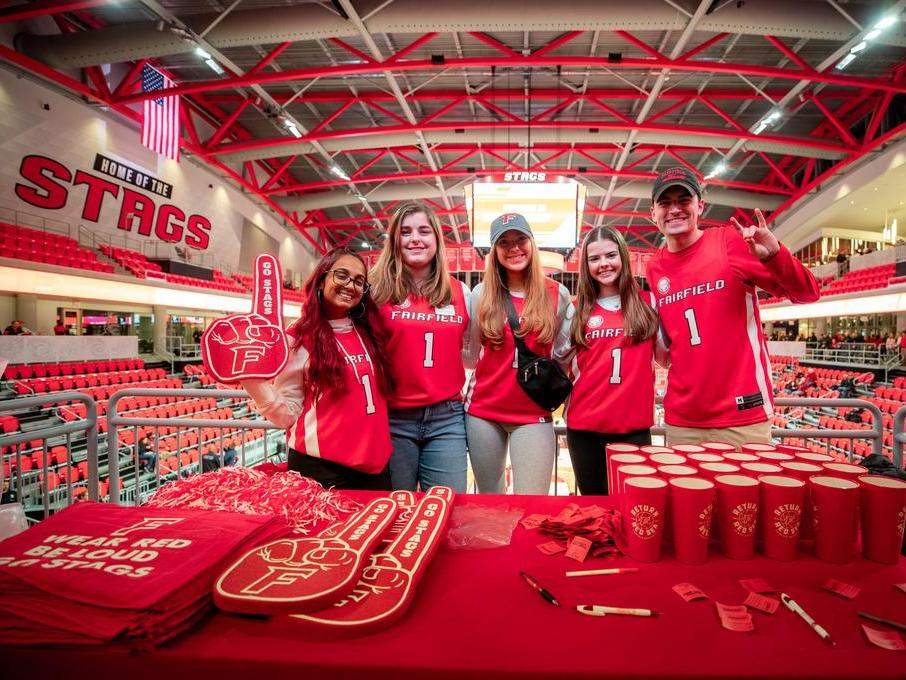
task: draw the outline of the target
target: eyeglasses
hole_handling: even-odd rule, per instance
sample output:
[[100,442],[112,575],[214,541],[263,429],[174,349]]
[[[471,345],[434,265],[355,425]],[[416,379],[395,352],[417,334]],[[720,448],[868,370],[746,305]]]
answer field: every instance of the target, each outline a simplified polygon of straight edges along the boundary
[[357,277],[352,277],[349,272],[343,269],[330,270],[334,282],[338,285],[342,286],[351,283],[354,288],[360,291],[364,294],[370,289],[370,285],[365,278],[361,276]]

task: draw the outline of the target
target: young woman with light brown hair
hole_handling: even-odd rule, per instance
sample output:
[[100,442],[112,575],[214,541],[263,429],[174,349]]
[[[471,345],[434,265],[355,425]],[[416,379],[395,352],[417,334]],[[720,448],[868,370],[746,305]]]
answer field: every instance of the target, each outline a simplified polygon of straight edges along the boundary
[[621,442],[650,445],[654,410],[654,372],[653,363],[658,333],[658,317],[651,305],[652,297],[641,290],[632,273],[628,248],[621,234],[610,227],[598,227],[589,232],[582,242],[576,312],[571,328],[572,350],[571,372],[574,385],[565,412],[568,447],[580,492],[584,495],[603,495],[609,491],[606,476],[605,448],[608,443]]
[[466,425],[470,458],[479,493],[503,493],[507,447],[509,447],[515,493],[547,494],[550,487],[556,449],[551,413],[531,400],[517,382],[517,351],[513,333],[507,318],[507,297],[521,321],[517,332],[530,350],[539,356],[560,358],[569,348],[569,328],[573,310],[567,288],[544,276],[538,251],[529,224],[522,215],[511,213],[496,218],[491,225],[491,252],[488,257],[483,282],[476,287],[469,300],[473,322],[469,346],[482,348],[466,396]]
[[437,218],[428,206],[413,201],[400,205],[391,219],[383,251],[371,272],[372,296],[378,305],[387,342],[386,351],[395,388],[389,399],[389,419],[393,450],[390,462],[391,483],[394,489],[426,490],[435,485],[448,486],[465,493],[467,466],[465,426],[461,391],[465,381],[463,350],[469,324],[468,288],[448,273],[443,237]]

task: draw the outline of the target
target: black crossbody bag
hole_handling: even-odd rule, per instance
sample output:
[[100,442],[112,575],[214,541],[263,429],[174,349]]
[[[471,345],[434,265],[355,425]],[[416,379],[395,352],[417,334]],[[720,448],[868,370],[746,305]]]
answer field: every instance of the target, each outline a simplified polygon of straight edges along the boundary
[[556,361],[536,354],[529,349],[522,338],[518,337],[519,320],[509,294],[505,298],[509,325],[512,331],[517,350],[517,383],[532,401],[548,411],[552,411],[562,405],[571,392],[572,382]]

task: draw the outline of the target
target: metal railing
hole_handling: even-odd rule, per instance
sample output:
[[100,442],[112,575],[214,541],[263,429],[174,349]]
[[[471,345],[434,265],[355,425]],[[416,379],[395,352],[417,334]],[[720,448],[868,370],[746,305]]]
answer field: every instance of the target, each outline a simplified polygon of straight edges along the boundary
[[814,343],[807,343],[805,353],[799,361],[863,368],[875,368],[887,371],[900,365],[899,349],[889,353],[883,345],[879,346],[869,343],[844,343],[835,348],[823,348]]
[[[203,457],[202,428],[219,429],[222,443],[225,429],[238,430],[277,430],[281,435],[284,430],[266,420],[248,420],[232,419],[220,420],[200,418],[138,418],[121,415],[118,411],[119,402],[125,397],[171,397],[204,398],[248,398],[248,394],[243,390],[178,389],[145,389],[137,388],[120,390],[109,398],[107,415],[108,431],[108,474],[110,502],[118,505],[121,501],[119,458],[119,428],[133,427],[133,446],[137,446],[139,427],[175,427],[178,445],[181,428],[198,430],[198,471],[202,468]],[[160,476],[160,455],[159,438],[155,437],[154,446],[156,478],[159,486]],[[139,487],[139,461],[137,455],[133,459],[136,483],[135,504],[140,501]],[[239,454],[239,464],[246,465],[246,443],[243,437]],[[266,432],[263,444],[264,460],[268,458],[268,436]],[[182,474],[181,464],[177,456],[177,476]],[[221,464],[225,461],[221,450]]]
[[906,432],[904,432],[904,421],[906,421],[906,406],[902,406],[894,415],[893,430],[893,462],[897,469],[903,470],[903,446],[906,441]]
[[[70,505],[73,500],[71,472],[73,468],[72,449],[72,434],[84,433],[86,437],[86,451],[88,466],[87,485],[89,500],[99,501],[98,490],[99,477],[98,449],[97,405],[91,397],[76,391],[68,391],[0,401],[0,413],[41,407],[60,402],[78,401],[86,405],[86,415],[84,419],[38,428],[24,432],[0,435],[0,446],[16,446],[16,494],[18,499],[24,500],[24,488],[27,478],[21,471],[22,449],[19,445],[29,441],[42,440],[42,467],[29,475],[39,481],[41,490],[44,518],[50,514],[48,440],[63,436],[67,453],[67,468],[70,473],[66,475],[67,500]],[[0,464],[0,481],[2,481],[3,468]]]

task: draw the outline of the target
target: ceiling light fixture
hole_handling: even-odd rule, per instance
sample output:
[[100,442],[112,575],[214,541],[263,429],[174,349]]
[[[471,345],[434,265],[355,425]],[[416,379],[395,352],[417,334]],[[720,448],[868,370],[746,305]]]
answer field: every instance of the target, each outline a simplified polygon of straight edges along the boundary
[[851,47],[849,53],[840,60],[835,67],[838,70],[843,70],[855,59],[857,55],[865,50],[873,40],[880,36],[883,31],[896,23],[899,18],[895,15],[888,15],[879,20],[872,29],[867,32],[860,41]]
[[330,165],[330,172],[341,179],[347,181],[351,180],[349,176],[343,169],[336,165]]

